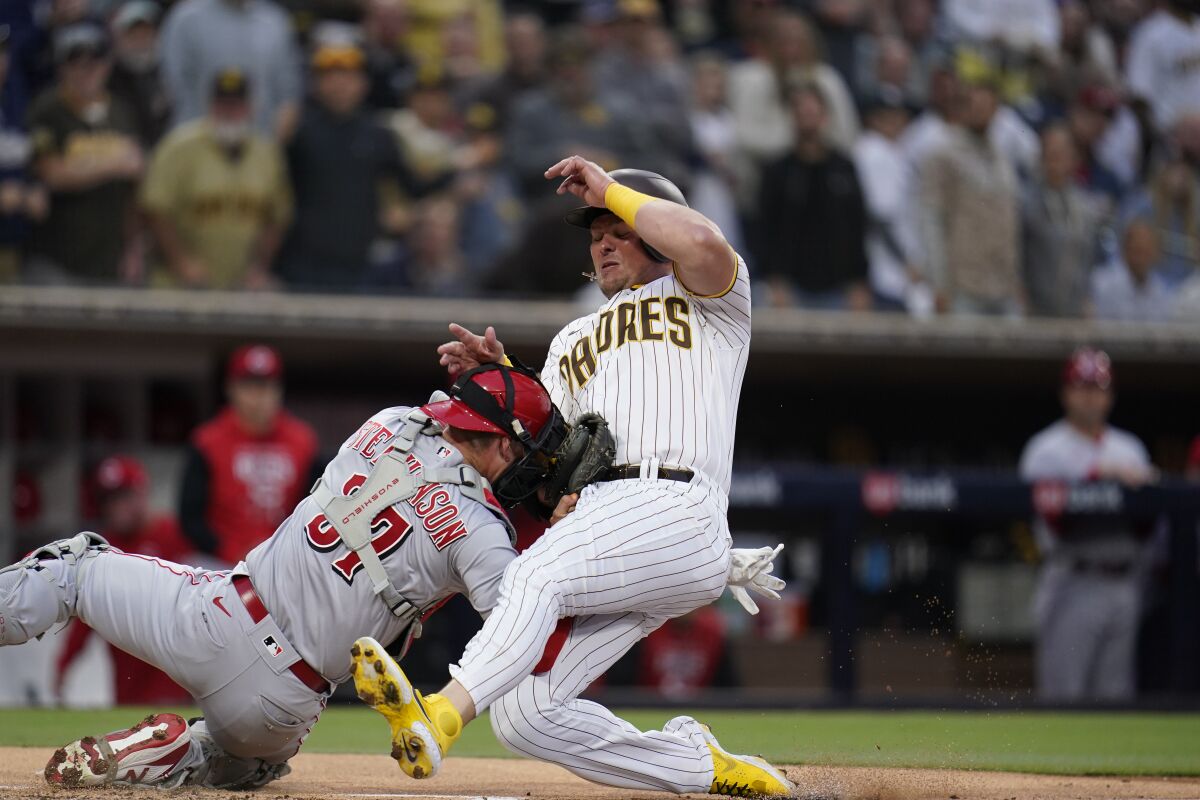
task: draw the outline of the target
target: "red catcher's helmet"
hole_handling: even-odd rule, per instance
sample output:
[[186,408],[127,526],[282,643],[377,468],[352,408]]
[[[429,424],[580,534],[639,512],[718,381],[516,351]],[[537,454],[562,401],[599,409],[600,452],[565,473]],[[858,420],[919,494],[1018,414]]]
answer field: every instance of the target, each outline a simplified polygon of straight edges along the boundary
[[[500,410],[508,411],[513,419],[534,439],[540,439],[541,433],[553,416],[554,406],[546,390],[533,378],[517,370],[499,365],[487,365],[460,376],[451,390],[451,399],[427,404],[421,409],[442,424],[467,430],[499,434],[521,440],[520,432],[503,428],[503,421],[495,418],[494,410],[471,402],[473,392],[467,390],[465,398],[463,390],[467,382],[489,393]],[[506,374],[511,383],[513,396],[510,404],[507,391]]]
[[1094,348],[1085,347],[1077,350],[1070,356],[1063,368],[1062,381],[1064,386],[1093,386],[1106,390],[1112,388],[1113,380],[1113,372],[1110,358],[1105,352]]

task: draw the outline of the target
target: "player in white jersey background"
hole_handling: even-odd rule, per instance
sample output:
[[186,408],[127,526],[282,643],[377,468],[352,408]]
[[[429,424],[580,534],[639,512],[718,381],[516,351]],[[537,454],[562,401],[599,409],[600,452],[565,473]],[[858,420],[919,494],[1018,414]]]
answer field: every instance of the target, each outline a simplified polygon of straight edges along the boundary
[[[750,337],[750,293],[747,267],[711,221],[688,207],[678,188],[657,174],[636,170],[606,171],[577,155],[552,166],[545,175],[589,205],[570,214],[566,221],[589,229],[595,280],[608,299],[600,309],[567,325],[552,342],[541,378],[567,418],[593,411],[605,417],[616,439],[616,459],[607,480],[585,487],[574,511],[508,567],[502,582],[499,605],[450,671],[453,679],[438,695],[419,696],[398,667],[368,640],[360,642],[355,680],[361,695],[389,719],[397,761],[413,778],[433,775],[464,725],[489,706],[495,735],[512,751],[559,764],[589,780],[623,788],[730,794],[789,795],[796,789],[784,775],[759,759],[727,753],[704,725],[687,715],[670,720],[662,730],[644,732],[579,694],[638,641],[666,621],[717,600],[731,574],[731,540],[726,517],[736,416]],[[482,337],[452,325],[458,340],[439,348],[450,373],[503,359],[503,349],[491,328]]]
[[[534,487],[541,474],[520,472],[534,453],[489,420],[509,416],[541,445],[561,434],[561,422],[546,392],[532,376],[492,370],[459,378],[486,393],[475,398],[442,399],[418,409],[400,406],[379,411],[345,442],[325,470],[321,483],[331,499],[349,496],[368,509],[377,494],[398,499],[375,514],[360,552],[349,549],[319,488],[302,501],[278,530],[231,571],[201,570],[111,548],[93,533],[54,543],[0,573],[0,645],[19,645],[76,616],[110,643],[166,671],[196,699],[205,718],[188,722],[174,714],[154,714],[129,729],[78,740],[57,751],[44,773],[50,783],[92,786],[118,782],[169,787],[188,785],[234,788],[258,787],[281,775],[324,707],[333,686],[348,679],[353,638],[365,633],[405,647],[418,622],[452,594],[463,593],[483,616],[495,606],[503,570],[515,556],[511,527],[495,496],[517,498]],[[371,566],[372,557],[403,602],[393,606],[376,588]],[[400,498],[398,475],[376,490],[374,480],[400,469],[416,492]]]
[[[1136,647],[1146,578],[1153,554],[1150,530],[1129,520],[1105,516],[1065,520],[1048,506],[1035,521],[1034,530],[1042,561],[1033,608],[1038,631],[1036,657],[1037,690],[1040,697],[1053,702],[1131,701],[1136,692]],[[1114,401],[1114,372],[1107,353],[1084,347],[1074,352],[1063,368],[1061,397],[1065,416],[1036,434],[1023,449],[1019,468],[1022,479],[1043,483],[1042,497],[1062,496],[1066,483],[1109,479],[1135,488],[1153,480],[1156,473],[1144,444],[1133,434],[1107,423]]]

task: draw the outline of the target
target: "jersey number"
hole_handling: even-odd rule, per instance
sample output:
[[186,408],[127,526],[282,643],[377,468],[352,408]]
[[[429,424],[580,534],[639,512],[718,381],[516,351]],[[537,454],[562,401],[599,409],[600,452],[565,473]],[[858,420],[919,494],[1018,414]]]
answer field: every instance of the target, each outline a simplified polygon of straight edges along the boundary
[[[397,549],[412,528],[411,524],[404,518],[394,506],[389,506],[373,519],[371,526],[372,537],[371,544],[373,550],[382,559]],[[319,552],[331,552],[343,544],[340,536],[323,513],[315,516],[306,524],[305,529],[309,545]],[[332,569],[350,585],[354,577],[363,567],[360,556],[355,551],[350,551],[333,562]],[[367,480],[367,476],[356,473],[348,477],[341,491],[346,497],[355,494]]]

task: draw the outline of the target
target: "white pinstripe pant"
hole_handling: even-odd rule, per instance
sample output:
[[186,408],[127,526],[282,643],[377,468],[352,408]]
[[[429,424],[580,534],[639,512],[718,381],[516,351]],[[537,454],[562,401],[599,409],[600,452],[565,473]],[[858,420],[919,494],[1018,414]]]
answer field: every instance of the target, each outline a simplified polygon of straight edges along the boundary
[[[641,732],[599,705],[577,697],[635,643],[666,621],[717,600],[725,585],[730,543],[724,508],[705,488],[668,481],[628,480],[593,485],[584,491],[574,513],[558,524],[505,571],[498,605],[451,674],[469,691],[479,711],[491,706],[495,735],[512,751],[558,764],[589,780],[623,788],[707,792],[713,779],[712,759],[697,722],[689,717],[676,717],[661,731]],[[531,675],[559,618],[574,617],[572,629],[552,668],[542,674]]]

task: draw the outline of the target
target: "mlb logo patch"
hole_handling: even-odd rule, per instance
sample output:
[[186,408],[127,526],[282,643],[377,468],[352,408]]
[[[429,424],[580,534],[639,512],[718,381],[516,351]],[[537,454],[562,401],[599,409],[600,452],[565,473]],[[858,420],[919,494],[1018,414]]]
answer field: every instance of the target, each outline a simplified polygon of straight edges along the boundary
[[283,648],[276,641],[273,636],[267,635],[269,636],[263,638],[262,642],[269,654],[273,657],[277,657],[283,652]]
[[445,445],[439,447],[436,453],[437,457],[443,460],[451,456],[453,451]]

